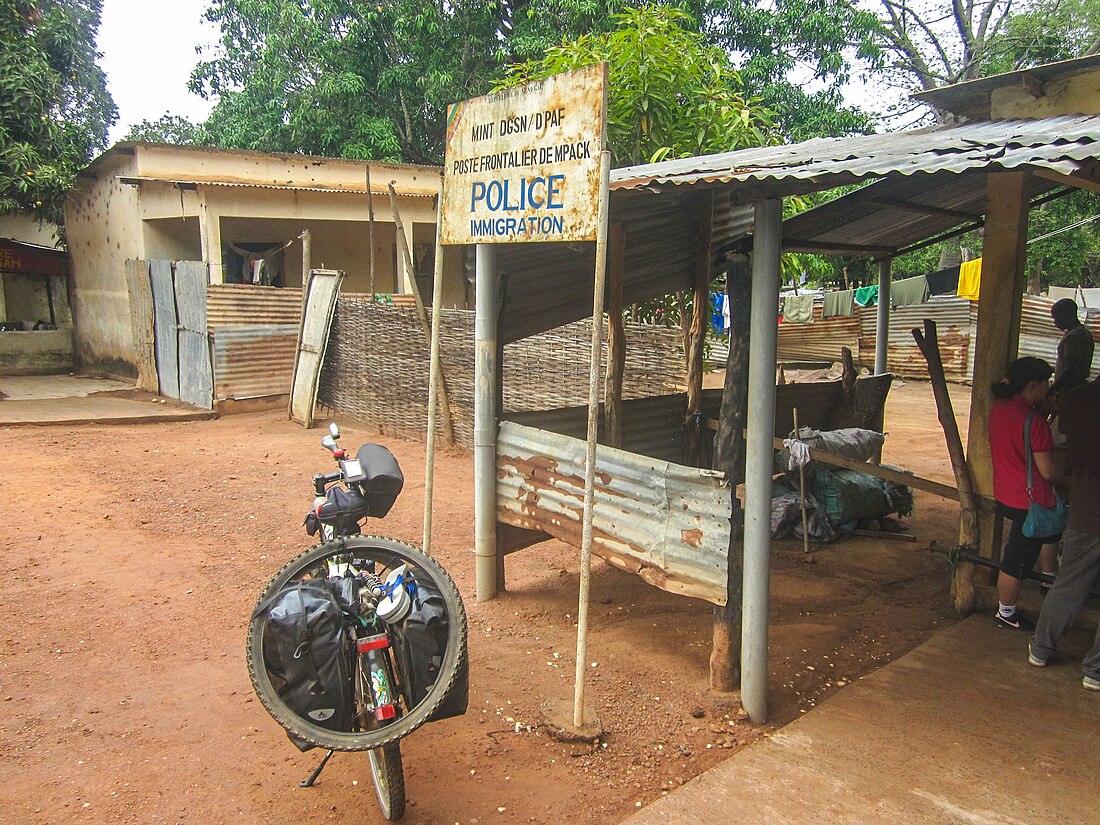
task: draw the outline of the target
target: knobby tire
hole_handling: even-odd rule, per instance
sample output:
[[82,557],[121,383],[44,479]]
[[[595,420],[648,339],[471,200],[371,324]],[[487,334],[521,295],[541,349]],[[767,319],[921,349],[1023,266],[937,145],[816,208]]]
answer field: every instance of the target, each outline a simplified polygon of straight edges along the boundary
[[461,597],[451,577],[438,562],[412,545],[390,538],[378,536],[358,536],[332,540],[312,547],[289,561],[269,582],[257,601],[257,607],[265,604],[291,580],[328,557],[349,551],[370,550],[370,554],[391,568],[405,561],[431,578],[442,594],[448,615],[448,632],[447,645],[438,677],[426,696],[397,721],[374,730],[353,732],[333,731],[313,724],[296,713],[284,703],[272,684],[264,664],[263,639],[266,610],[262,610],[250,620],[247,644],[247,661],[249,673],[256,693],[264,707],[283,728],[317,747],[339,751],[357,751],[377,749],[396,742],[429,720],[449,694],[467,658],[467,620]]

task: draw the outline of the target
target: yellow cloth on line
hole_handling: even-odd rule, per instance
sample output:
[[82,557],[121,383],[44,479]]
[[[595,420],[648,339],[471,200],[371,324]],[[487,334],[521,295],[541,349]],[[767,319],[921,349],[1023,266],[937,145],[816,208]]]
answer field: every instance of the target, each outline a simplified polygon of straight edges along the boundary
[[960,265],[959,280],[957,291],[957,297],[966,298],[973,301],[977,301],[979,297],[982,257],[971,261],[965,262]]

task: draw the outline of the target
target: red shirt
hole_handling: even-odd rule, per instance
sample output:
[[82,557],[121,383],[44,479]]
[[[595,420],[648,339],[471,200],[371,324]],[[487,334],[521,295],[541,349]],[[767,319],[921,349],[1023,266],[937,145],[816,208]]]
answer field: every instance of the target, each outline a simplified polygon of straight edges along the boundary
[[[1017,509],[1027,509],[1029,502],[1027,487],[1027,466],[1024,459],[1024,429],[1028,414],[1035,413],[1031,421],[1031,453],[1047,453],[1053,451],[1053,438],[1048,422],[1042,414],[1035,412],[1031,403],[1018,394],[1009,399],[996,400],[990,411],[988,425],[989,439],[993,468],[994,498],[1003,504]],[[1053,507],[1055,503],[1054,491],[1049,482],[1043,478],[1035,464],[1033,457],[1029,456],[1032,466],[1032,484],[1034,501],[1044,507]]]

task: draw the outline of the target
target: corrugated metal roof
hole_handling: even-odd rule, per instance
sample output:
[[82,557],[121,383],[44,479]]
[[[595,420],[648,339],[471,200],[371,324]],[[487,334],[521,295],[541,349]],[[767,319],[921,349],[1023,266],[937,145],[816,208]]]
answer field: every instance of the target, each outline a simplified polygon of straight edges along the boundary
[[634,189],[687,184],[755,183],[764,191],[755,197],[791,194],[827,188],[874,177],[997,169],[1012,169],[1027,166],[1069,174],[1097,156],[1096,142],[1100,139],[1100,115],[1058,117],[1030,120],[989,121],[873,135],[815,139],[792,145],[763,147],[617,169],[611,173],[611,189]]
[[[186,179],[164,177],[128,175],[130,176],[118,176],[118,182],[125,184],[137,184],[149,182],[162,183],[189,188],[205,187],[261,189],[295,191],[312,191],[329,193],[366,195],[369,191],[364,187],[346,187],[315,185],[265,183],[192,178]],[[439,190],[411,191],[406,187],[397,192],[400,197],[425,198],[435,198]],[[388,189],[371,188],[370,194],[381,196],[388,196]]]
[[[638,574],[644,581],[667,591],[723,604],[726,597],[726,572],[730,525],[730,491],[721,474],[648,458],[625,451],[600,446],[596,455],[596,477],[593,519],[593,552],[617,567]],[[543,531],[579,548],[584,483],[585,441],[508,422],[501,423],[497,449],[497,514],[499,521],[519,527]]]
[[1100,68],[1100,54],[1050,63],[955,84],[912,94],[911,97],[937,108],[955,113],[967,111],[976,111],[988,116],[992,92],[997,89],[1029,83],[1039,87],[1056,80]]

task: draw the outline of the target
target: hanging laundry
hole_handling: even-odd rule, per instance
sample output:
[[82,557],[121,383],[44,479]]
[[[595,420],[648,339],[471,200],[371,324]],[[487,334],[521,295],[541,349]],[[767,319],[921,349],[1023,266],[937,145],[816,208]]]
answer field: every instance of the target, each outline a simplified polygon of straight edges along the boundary
[[940,270],[926,276],[929,288],[930,295],[937,295],[953,293],[957,291],[959,283],[959,277],[960,267],[956,266]]
[[722,333],[722,306],[725,299],[724,293],[714,292],[710,292],[711,308],[711,321],[712,331],[716,334]]
[[926,276],[922,275],[890,283],[890,301],[893,308],[920,304],[926,302],[929,297],[929,286]]
[[813,303],[814,297],[811,293],[795,296],[788,296],[784,299],[783,318],[786,323],[799,324],[811,323],[813,319]]
[[850,289],[842,291],[826,293],[824,297],[823,318],[838,316],[853,316],[855,309],[855,291]]
[[873,306],[877,304],[879,288],[877,285],[863,287],[857,288],[854,292],[854,302],[861,307],[866,307]]
[[729,296],[726,294],[722,294],[722,316],[723,332],[728,333],[730,329],[730,307]]
[[960,267],[959,282],[957,292],[958,296],[973,301],[977,301],[979,297],[982,259],[978,258],[974,260],[962,263]]

